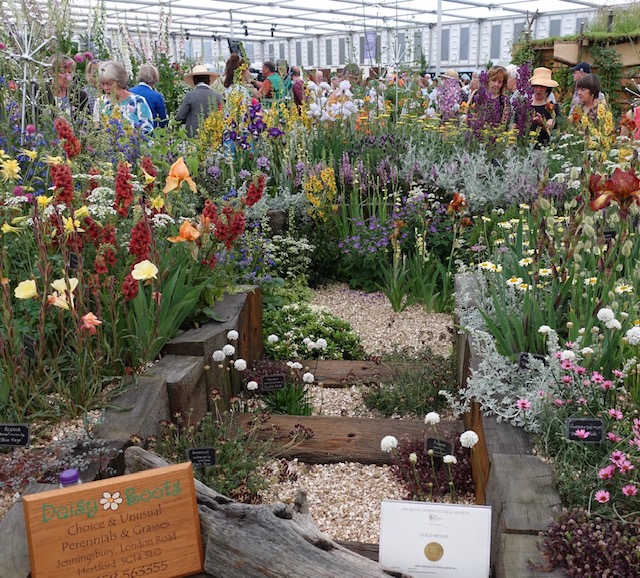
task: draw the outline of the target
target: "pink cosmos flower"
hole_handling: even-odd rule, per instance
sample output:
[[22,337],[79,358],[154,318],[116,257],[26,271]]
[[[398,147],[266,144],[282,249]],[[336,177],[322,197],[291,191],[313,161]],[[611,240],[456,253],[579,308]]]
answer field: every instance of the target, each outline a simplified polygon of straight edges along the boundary
[[563,370],[565,370],[569,371],[573,369],[574,365],[571,360],[565,359],[566,360],[562,360],[560,365]]
[[626,460],[618,464],[618,467],[621,473],[627,473],[634,469],[635,468],[631,463],[630,461]]
[[612,372],[615,377],[619,378],[623,378],[627,375],[622,371],[618,370],[613,370]]
[[620,410],[615,408],[612,408],[608,410],[608,415],[617,420],[621,420],[623,418],[623,414]]
[[575,431],[575,436],[583,440],[587,439],[590,435],[590,432],[587,431],[583,429],[579,429]]
[[635,447],[636,448],[640,450],[640,439],[637,437],[636,436],[633,440],[629,440],[629,446]]
[[591,375],[591,381],[595,384],[601,384],[604,380],[604,379],[603,375],[596,371],[593,371]]
[[636,486],[632,484],[631,484],[624,486],[622,489],[622,493],[627,496],[635,496],[638,492],[638,490]]
[[612,478],[615,473],[616,470],[616,466],[612,464],[609,465],[599,470],[598,474],[598,478],[603,479],[608,479]]
[[617,433],[613,432],[608,432],[607,434],[607,438],[611,441],[615,443],[618,443],[623,440],[622,439]]
[[582,382],[583,385],[586,386],[590,386],[591,384],[590,380],[588,379],[584,379]]
[[577,401],[577,404],[582,405],[587,405],[587,400],[583,397],[579,397]]
[[568,384],[572,382],[573,380],[574,379],[570,376],[566,375],[561,377],[561,379],[564,384]]
[[525,410],[525,411],[531,408],[531,402],[527,399],[519,398],[516,403],[517,408],[521,410]]
[[600,503],[605,503],[609,501],[610,499],[610,495],[608,491],[604,490],[598,490],[595,494],[595,500],[599,502]]
[[554,398],[554,404],[559,407],[561,407],[565,405],[565,404],[564,400],[556,398],[555,400]]
[[586,373],[586,368],[581,366],[575,366],[575,370],[577,374],[582,375]]
[[602,389],[607,390],[608,390],[612,389],[614,385],[612,381],[610,380],[604,380],[601,385]]
[[615,464],[616,464],[623,461],[627,459],[627,455],[619,450],[615,450],[617,451],[612,452],[610,456],[609,460]]

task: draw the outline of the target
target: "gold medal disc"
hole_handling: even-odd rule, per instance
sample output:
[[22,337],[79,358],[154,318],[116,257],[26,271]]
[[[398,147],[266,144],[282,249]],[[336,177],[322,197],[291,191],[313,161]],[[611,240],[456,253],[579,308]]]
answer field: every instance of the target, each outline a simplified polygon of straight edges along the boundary
[[442,545],[436,542],[431,542],[426,545],[424,549],[424,553],[427,559],[433,562],[439,561],[443,557],[444,551]]

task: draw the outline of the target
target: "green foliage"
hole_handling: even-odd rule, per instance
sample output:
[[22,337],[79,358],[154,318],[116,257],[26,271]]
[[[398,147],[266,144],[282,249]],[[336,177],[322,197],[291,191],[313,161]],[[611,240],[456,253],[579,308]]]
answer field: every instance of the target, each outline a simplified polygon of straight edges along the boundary
[[539,58],[539,52],[533,49],[533,46],[528,36],[524,36],[521,40],[513,45],[511,62],[518,66],[527,63],[531,64],[533,69],[538,66]]
[[366,407],[377,412],[385,417],[399,416],[423,417],[426,413],[446,407],[446,400],[438,394],[440,390],[453,390],[456,385],[456,366],[454,357],[444,357],[426,349],[415,354],[400,352],[387,357],[385,361],[394,369],[394,374],[383,383],[370,385],[363,389],[364,402]]
[[597,69],[603,92],[608,100],[609,105],[614,114],[619,115],[621,108],[618,97],[621,89],[621,84],[623,65],[620,54],[615,48],[608,46],[598,44],[594,44],[589,50],[594,59],[594,67]]
[[166,55],[161,55],[157,62],[157,66],[159,74],[159,80],[155,88],[159,92],[164,96],[168,116],[175,115],[185,95],[190,89],[183,80],[183,76],[182,71],[178,65],[171,63]]

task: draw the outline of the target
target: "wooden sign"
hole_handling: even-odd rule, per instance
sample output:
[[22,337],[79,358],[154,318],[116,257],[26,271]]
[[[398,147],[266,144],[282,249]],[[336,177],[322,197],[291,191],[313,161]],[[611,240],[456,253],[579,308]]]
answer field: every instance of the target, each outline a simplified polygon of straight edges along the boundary
[[602,442],[604,436],[605,426],[603,420],[598,418],[575,418],[568,418],[567,425],[567,438],[573,441],[592,443]]
[[432,450],[432,455],[435,457],[442,458],[446,455],[453,455],[454,449],[453,444],[444,440],[439,439],[435,438],[428,438],[427,436],[425,443],[425,454]]
[[142,578],[177,578],[203,572],[202,543],[191,463],[184,463],[125,476],[117,477],[58,490],[23,496],[31,566],[31,577],[36,578]]
[[206,467],[215,466],[216,462],[216,455],[215,448],[211,447],[202,447],[198,448],[191,448],[187,449],[187,457],[194,467]]
[[260,391],[265,392],[273,391],[285,388],[286,380],[286,375],[282,374],[275,374],[273,375],[267,375],[261,376],[260,381]]
[[24,446],[28,446],[30,442],[30,427],[26,424],[0,424],[0,446],[15,447]]

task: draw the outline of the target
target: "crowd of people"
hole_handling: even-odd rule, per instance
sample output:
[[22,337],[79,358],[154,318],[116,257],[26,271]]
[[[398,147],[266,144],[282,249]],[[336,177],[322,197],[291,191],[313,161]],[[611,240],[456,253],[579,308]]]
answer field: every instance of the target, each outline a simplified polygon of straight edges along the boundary
[[[177,121],[184,124],[187,134],[194,137],[201,122],[214,110],[221,109],[233,93],[248,103],[257,100],[264,104],[289,101],[299,109],[306,99],[309,103],[309,115],[323,116],[322,105],[346,115],[354,112],[341,96],[353,97],[351,89],[360,83],[363,95],[384,104],[384,90],[393,85],[404,89],[416,88],[426,102],[424,116],[438,116],[442,122],[479,114],[480,107],[491,112],[482,121],[496,125],[508,125],[513,119],[518,100],[524,97],[517,88],[519,69],[516,65],[493,66],[486,72],[461,75],[451,68],[437,78],[430,75],[391,74],[386,79],[370,78],[362,84],[358,65],[346,65],[341,74],[326,78],[320,69],[303,79],[300,67],[264,61],[259,77],[251,74],[249,63],[238,54],[232,53],[228,59],[222,76],[210,71],[206,66],[198,65],[183,77],[191,89],[185,96],[175,115]],[[50,58],[51,80],[47,90],[48,103],[66,114],[89,113],[97,124],[116,116],[147,135],[156,128],[167,126],[169,119],[163,95],[155,89],[159,79],[158,68],[148,63],[139,66],[136,86],[129,87],[129,78],[124,66],[117,61],[89,62],[86,67],[83,89],[70,92],[77,63],[69,56],[57,54]],[[562,113],[553,90],[558,87],[549,68],[539,67],[534,69],[529,81],[530,130],[537,131],[538,146],[547,145]],[[583,115],[594,120],[601,104],[606,106],[606,100],[597,77],[585,61],[571,68],[575,87],[567,120],[574,121]]]

